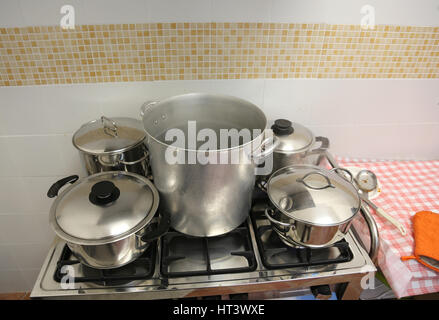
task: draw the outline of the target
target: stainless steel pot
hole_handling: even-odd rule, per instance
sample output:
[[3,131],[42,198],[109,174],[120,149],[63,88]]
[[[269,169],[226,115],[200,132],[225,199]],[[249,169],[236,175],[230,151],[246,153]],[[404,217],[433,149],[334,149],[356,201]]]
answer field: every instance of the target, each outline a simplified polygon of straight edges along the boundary
[[361,200],[355,187],[348,181],[334,171],[329,171],[320,167],[309,165],[295,165],[280,169],[271,176],[267,183],[267,192],[274,209],[266,209],[266,215],[276,232],[280,237],[282,241],[291,246],[301,246],[314,248],[327,247],[344,238],[349,230],[353,219],[360,210]]
[[[124,172],[103,172],[78,180],[78,176],[74,175],[60,180],[53,184],[47,194],[49,198],[57,197],[50,210],[50,223],[56,234],[67,242],[68,247],[81,263],[93,268],[107,269],[120,267],[136,259],[146,250],[151,242],[167,232],[170,222],[170,217],[166,213],[162,214],[159,224],[155,227],[151,221],[157,210],[159,203],[159,195],[152,183],[146,178],[136,174]],[[66,183],[72,183],[58,196],[58,192]]]
[[292,165],[301,164],[306,164],[319,165],[321,158],[324,157],[325,152],[329,147],[329,142],[328,138],[320,136],[315,137],[313,133],[307,128],[300,124],[291,122],[285,119],[277,119],[271,128],[276,137],[279,142],[273,153],[273,172],[274,172],[281,168]]
[[[276,144],[268,146],[263,139],[267,121],[263,112],[252,103],[230,96],[196,93],[175,96],[159,102],[144,103],[141,111],[144,127],[147,133],[147,144],[150,155],[150,163],[155,185],[159,191],[164,209],[170,212],[172,227],[182,233],[194,236],[217,236],[233,230],[245,221],[250,210],[252,192],[255,181],[255,163],[244,160],[255,155],[247,153],[249,145],[265,147],[265,151],[259,153],[258,157],[264,157],[271,153]],[[223,129],[241,129],[260,130],[259,134],[248,143],[227,141],[227,145],[220,148],[203,149],[198,145],[191,145],[191,141],[186,139],[181,146],[166,140],[165,136],[169,129],[180,129],[188,138],[191,130],[189,121],[196,121],[196,135],[200,134],[202,129],[212,129],[218,137]],[[169,163],[166,158],[167,153],[177,155],[184,163]],[[221,163],[221,159],[230,159],[235,156],[242,160],[238,164]],[[196,161],[191,163],[190,159],[199,159],[199,156],[206,156],[213,161],[206,163]]]
[[136,119],[128,118],[108,118],[102,115],[101,119],[97,119],[89,122],[81,126],[73,136],[72,143],[79,150],[83,164],[88,175],[108,171],[124,171],[136,173],[145,176],[149,173],[147,161],[148,154],[144,142],[146,135],[141,121]]

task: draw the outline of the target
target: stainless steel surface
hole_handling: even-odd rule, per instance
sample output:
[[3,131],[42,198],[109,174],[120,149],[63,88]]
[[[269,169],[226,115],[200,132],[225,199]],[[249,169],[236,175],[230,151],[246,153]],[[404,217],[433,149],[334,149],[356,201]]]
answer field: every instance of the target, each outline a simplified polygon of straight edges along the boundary
[[82,162],[85,167],[86,171],[89,175],[105,171],[124,171],[137,173],[143,175],[147,175],[148,171],[147,158],[148,154],[144,142],[146,135],[140,120],[129,118],[108,118],[102,115],[101,119],[97,119],[85,124],[75,132],[72,139],[73,145],[79,150]]
[[[378,227],[375,221],[367,207],[366,208],[362,203],[361,208],[361,213],[368,226],[370,235],[370,244],[369,255],[372,261],[375,263],[377,259],[380,242]],[[326,151],[325,156],[328,162],[334,169],[339,167],[337,162],[330,152]]]
[[342,239],[349,229],[352,220],[359,211],[361,203],[358,193],[353,185],[335,173],[320,167],[309,165],[293,165],[279,170],[272,174],[267,183],[267,193],[271,202],[277,209],[266,212],[266,216],[271,220],[274,229],[284,241],[296,245],[316,248],[329,246]]
[[298,123],[292,123],[289,121],[281,118],[280,120],[290,124],[292,133],[283,134],[279,133],[276,134],[275,125],[272,126],[277,139],[279,140],[279,144],[275,149],[273,155],[273,172],[274,172],[281,168],[292,165],[299,164],[307,164],[318,165],[321,157],[329,146],[329,140],[325,137],[320,136],[316,137],[314,135],[308,128]]
[[[159,191],[163,208],[171,213],[172,227],[182,233],[195,236],[214,236],[226,233],[240,225],[246,218],[250,210],[252,192],[255,181],[255,164],[248,160],[248,155],[241,141],[229,141],[227,145],[218,150],[200,150],[201,145],[191,145],[188,121],[196,121],[196,133],[203,129],[213,129],[219,138],[221,129],[240,129],[260,130],[261,133],[250,142],[254,145],[262,144],[266,122],[265,114],[252,103],[234,97],[218,95],[194,93],[174,97],[158,102],[150,102],[142,107],[144,127],[147,133],[147,144],[150,155],[150,162],[155,185]],[[176,128],[185,132],[186,141],[181,145],[175,145],[165,139],[166,131]],[[166,159],[167,152],[173,152],[186,160],[184,164],[169,164]],[[212,163],[203,164],[196,160],[191,164],[189,159],[199,159],[199,154],[208,154],[209,159],[214,159],[218,164]],[[222,159],[230,160],[233,156],[243,160],[237,164],[219,164]]]
[[[247,220],[258,265],[256,271],[231,274],[169,278],[165,278],[158,273],[161,256],[156,259],[155,272],[151,279],[138,281],[105,287],[94,283],[73,283],[71,288],[62,289],[61,284],[52,279],[58,260],[65,244],[61,239],[56,239],[48,254],[31,294],[31,298],[78,299],[155,299],[178,298],[207,295],[221,295],[246,292],[261,292],[275,290],[286,290],[290,288],[298,289],[320,284],[336,284],[351,282],[354,288],[358,289],[360,278],[370,273],[374,273],[376,269],[364,250],[358,243],[354,236],[349,232],[345,238],[348,242],[353,254],[353,258],[350,262],[328,265],[299,267],[275,270],[268,270],[262,265],[251,222]],[[349,287],[341,298],[358,298]],[[160,241],[157,248],[160,253]],[[75,269],[79,274],[80,270]]]
[[[107,172],[85,177],[66,188],[56,199],[52,205],[50,212],[50,222],[59,236],[68,241],[83,244],[102,244],[115,241],[123,238],[130,234],[139,230],[149,223],[157,210],[159,200],[157,191],[151,182],[146,178],[136,174],[115,171],[117,172]],[[90,201],[90,195],[94,185],[104,181],[111,181],[119,191],[119,197],[113,202],[103,205],[98,205]]]
[[[142,240],[149,223],[157,211],[159,200],[158,192],[151,182],[146,178],[136,174],[125,172],[105,172],[90,176],[78,181],[66,188],[57,198],[52,205],[50,212],[50,222],[57,235],[67,241],[70,248],[80,261],[89,266],[97,268],[114,268],[128,263],[137,258],[147,248],[148,243]],[[108,203],[93,202],[93,188],[102,183],[108,183],[110,180],[118,195],[113,201],[110,197]]]

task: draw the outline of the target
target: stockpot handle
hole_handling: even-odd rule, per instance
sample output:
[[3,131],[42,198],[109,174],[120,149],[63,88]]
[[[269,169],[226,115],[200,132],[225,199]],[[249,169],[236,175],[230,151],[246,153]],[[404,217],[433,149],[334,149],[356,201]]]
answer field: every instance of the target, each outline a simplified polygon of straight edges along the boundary
[[273,213],[273,210],[269,208],[266,208],[265,211],[265,215],[269,220],[271,222],[277,225],[279,225],[285,227],[291,227],[292,225],[291,223],[287,223],[279,221],[274,218],[270,215],[269,211],[272,211]]
[[129,162],[129,161],[118,160],[119,163],[126,165],[133,165],[143,161],[147,159],[149,155],[147,150],[144,150],[144,154],[141,158],[134,161]]
[[[277,137],[273,135],[273,136],[265,138],[261,143],[255,150],[251,152],[250,157],[252,159],[263,159],[265,158],[274,152],[274,151],[278,146],[280,142],[278,138]],[[261,149],[264,148],[264,151],[258,152],[256,150]],[[267,148],[267,144],[271,141],[272,141],[271,146],[270,144]]]
[[320,142],[320,146],[317,148],[306,153],[305,155],[318,154],[324,153],[329,147],[329,140],[327,137],[319,136],[318,136],[314,138],[316,142]]
[[47,195],[49,198],[53,198],[57,196],[59,191],[65,184],[69,183],[73,184],[74,183],[79,179],[78,175],[72,175],[65,178],[59,180],[52,185],[49,189],[47,193]]
[[154,105],[158,103],[158,101],[151,100],[149,101],[145,101],[147,102],[143,103],[140,109],[140,116],[143,117],[147,110],[149,108]]
[[157,239],[166,233],[167,233],[170,227],[170,213],[167,211],[162,211],[161,214],[160,222],[158,224],[157,228],[152,231],[145,234],[140,239],[144,242],[150,242]]

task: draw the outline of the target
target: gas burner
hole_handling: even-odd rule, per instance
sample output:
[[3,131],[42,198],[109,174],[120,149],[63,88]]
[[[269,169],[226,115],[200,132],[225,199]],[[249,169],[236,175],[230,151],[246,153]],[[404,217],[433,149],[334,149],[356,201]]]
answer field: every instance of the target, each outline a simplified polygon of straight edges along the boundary
[[224,235],[209,238],[193,237],[182,234],[174,231],[168,233],[162,237],[162,251],[161,274],[168,277],[187,276],[208,275],[252,271],[256,269],[256,261],[254,252],[251,243],[248,227],[244,224],[236,229]]
[[251,218],[255,232],[256,240],[263,264],[268,269],[276,269],[305,266],[313,266],[334,264],[352,261],[353,255],[349,247],[349,243],[344,240],[342,240],[329,247],[321,248],[310,248],[298,246],[294,246],[284,241],[276,232],[272,230],[272,226],[263,213],[266,206],[266,202],[256,202],[252,209]]
[[[89,267],[82,264],[76,259],[66,244],[57,263],[57,267],[54,276],[54,280],[57,282],[62,282],[63,278],[68,275],[71,281],[78,283],[84,282],[91,283],[102,286],[114,286],[126,284],[138,280],[150,279],[154,272],[154,267],[156,256],[156,245],[155,241],[142,255],[134,261],[124,266],[113,269],[98,269]],[[66,268],[65,266],[69,266],[71,268]]]

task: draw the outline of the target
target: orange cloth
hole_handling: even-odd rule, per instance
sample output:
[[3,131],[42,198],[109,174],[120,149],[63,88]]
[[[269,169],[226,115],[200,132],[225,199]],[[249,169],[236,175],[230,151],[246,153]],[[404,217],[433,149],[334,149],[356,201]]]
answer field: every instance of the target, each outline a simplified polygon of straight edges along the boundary
[[420,211],[415,214],[413,218],[414,236],[415,244],[414,255],[401,257],[403,261],[411,259],[415,259],[420,263],[433,270],[439,272],[439,214],[429,211]]

